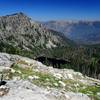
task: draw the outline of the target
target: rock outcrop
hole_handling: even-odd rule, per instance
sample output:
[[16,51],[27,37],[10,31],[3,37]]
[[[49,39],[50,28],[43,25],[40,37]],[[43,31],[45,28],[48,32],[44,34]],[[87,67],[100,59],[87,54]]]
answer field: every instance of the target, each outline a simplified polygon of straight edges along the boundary
[[19,50],[21,49],[25,50],[30,51],[36,47],[48,48],[57,47],[58,45],[61,46],[65,46],[66,44],[68,45],[70,44],[65,41],[68,39],[66,39],[57,32],[52,30],[48,30],[48,29],[42,27],[42,25],[37,23],[33,21],[28,17],[25,14],[21,13],[17,13],[15,14],[9,15],[0,17],[0,48],[1,46],[0,50],[3,51],[5,51],[7,49],[6,46],[10,48],[15,48]]

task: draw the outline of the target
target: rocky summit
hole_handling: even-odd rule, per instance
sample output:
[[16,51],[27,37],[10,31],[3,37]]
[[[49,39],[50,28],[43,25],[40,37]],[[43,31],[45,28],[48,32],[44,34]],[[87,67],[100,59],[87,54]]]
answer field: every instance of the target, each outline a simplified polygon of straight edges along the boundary
[[0,53],[0,75],[4,74],[3,75],[3,78],[2,83],[3,81],[8,82],[4,85],[1,85],[0,88],[0,100],[99,100],[100,98],[100,80],[95,79],[85,76],[80,73],[70,69],[60,69],[54,68],[51,66],[47,66],[35,60],[17,55],[13,55],[5,53]]

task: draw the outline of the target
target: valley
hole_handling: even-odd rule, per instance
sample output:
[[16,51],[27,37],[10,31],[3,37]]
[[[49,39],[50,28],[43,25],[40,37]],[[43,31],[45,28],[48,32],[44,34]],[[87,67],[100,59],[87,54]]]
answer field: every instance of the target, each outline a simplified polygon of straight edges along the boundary
[[[18,83],[20,87],[19,91],[21,89],[26,91],[25,94],[30,93],[28,94],[32,97],[31,98],[30,100],[34,100],[32,94],[33,92],[35,100],[38,96],[46,98],[46,99],[36,99],[38,100],[50,100],[49,97],[52,97],[52,100],[100,100],[100,55],[99,26],[99,22],[57,22],[53,21],[45,23],[41,23],[33,20],[22,12],[21,12],[13,14],[0,17],[0,71],[0,75],[4,74],[4,80],[6,80],[8,84],[7,83],[8,88],[4,88],[8,91],[9,90],[8,97],[4,96],[2,100],[9,98],[8,100],[12,100],[13,96],[17,98],[19,98],[15,100],[21,100],[23,99],[17,97],[22,95],[21,94],[21,93],[17,96],[15,95],[18,91],[14,91],[14,87],[16,90]],[[23,98],[26,100],[27,96],[23,94]],[[2,92],[2,86],[0,92],[1,93],[4,93],[4,91]],[[29,91],[26,89],[28,88],[31,92],[27,92]],[[54,95],[56,91],[58,95]],[[37,89],[39,91],[37,91],[33,89]],[[13,92],[16,93],[13,95],[12,93]],[[36,91],[37,95],[34,94]],[[10,87],[11,91],[8,89]],[[25,88],[23,84],[25,84]],[[14,84],[15,81],[15,86]]]

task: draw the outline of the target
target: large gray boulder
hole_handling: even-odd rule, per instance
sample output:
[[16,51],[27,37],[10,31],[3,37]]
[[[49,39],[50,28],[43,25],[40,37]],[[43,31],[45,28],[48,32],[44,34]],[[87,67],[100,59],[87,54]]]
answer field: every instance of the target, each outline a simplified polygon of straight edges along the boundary
[[0,99],[1,100],[89,100],[91,99],[87,96],[80,93],[74,93],[70,92],[66,93],[61,93],[60,91],[53,89],[50,91],[46,91],[48,90],[44,89],[32,84],[28,81],[18,80],[20,81],[15,81],[11,80],[13,81],[9,81],[7,85],[7,86],[11,88],[10,89],[9,93],[1,98]]

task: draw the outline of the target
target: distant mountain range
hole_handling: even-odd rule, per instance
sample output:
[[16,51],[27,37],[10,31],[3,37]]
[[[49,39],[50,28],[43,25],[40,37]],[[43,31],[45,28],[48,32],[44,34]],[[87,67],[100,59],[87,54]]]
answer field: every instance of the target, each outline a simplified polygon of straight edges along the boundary
[[52,29],[59,32],[64,33],[64,35],[70,39],[75,41],[76,42],[80,44],[80,43],[83,44],[96,44],[100,43],[100,21],[47,21],[49,22],[44,22],[42,23],[44,27],[51,29]]
[[7,46],[11,46],[15,48],[19,48],[18,49],[31,51],[35,48],[37,47],[42,48],[54,48],[60,46],[58,47],[67,46],[71,46],[69,45],[73,42],[72,41],[68,39],[59,32],[54,31],[46,28],[42,27],[42,25],[34,21],[28,17],[24,14],[20,12],[21,13],[18,13],[10,15],[0,17],[0,46],[1,51],[5,51],[6,48],[7,50]]

